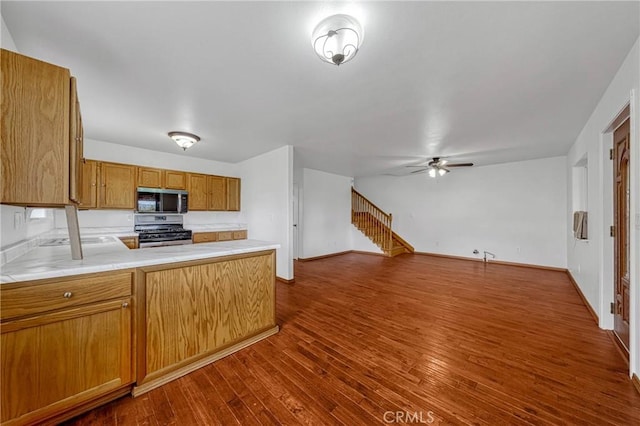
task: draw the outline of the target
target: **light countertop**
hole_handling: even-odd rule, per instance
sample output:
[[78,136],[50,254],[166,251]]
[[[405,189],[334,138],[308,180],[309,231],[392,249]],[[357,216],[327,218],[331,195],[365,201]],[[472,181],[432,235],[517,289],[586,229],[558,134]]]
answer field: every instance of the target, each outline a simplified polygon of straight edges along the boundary
[[[280,248],[279,244],[255,240],[243,240],[159,247],[130,250],[118,239],[119,235],[103,235],[101,242],[92,244],[86,243],[82,245],[84,260],[71,260],[71,249],[68,245],[58,246],[41,246],[33,248],[21,256],[3,265],[0,277],[0,283],[7,283],[100,272],[187,261],[245,253],[249,253]],[[83,238],[88,237],[89,233],[82,233]]]
[[195,224],[189,225],[184,225],[184,228],[192,231],[193,232],[208,232],[223,231],[246,230],[248,225],[239,223],[240,224],[226,224],[222,223],[220,224],[205,224],[199,225]]

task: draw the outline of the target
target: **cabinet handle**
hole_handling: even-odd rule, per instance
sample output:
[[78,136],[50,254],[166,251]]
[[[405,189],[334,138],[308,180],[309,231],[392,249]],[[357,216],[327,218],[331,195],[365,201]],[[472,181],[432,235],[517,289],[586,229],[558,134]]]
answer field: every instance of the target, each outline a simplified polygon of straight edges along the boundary
[[70,292],[65,292],[63,295],[64,298],[70,299],[72,297],[72,293]]
[[124,302],[122,305],[122,308],[126,308],[130,305],[129,304],[128,302]]

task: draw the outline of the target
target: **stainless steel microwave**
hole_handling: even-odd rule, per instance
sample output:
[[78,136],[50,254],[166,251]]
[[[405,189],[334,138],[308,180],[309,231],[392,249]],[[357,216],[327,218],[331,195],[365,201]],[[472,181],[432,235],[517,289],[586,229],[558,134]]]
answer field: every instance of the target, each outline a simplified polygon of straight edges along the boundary
[[138,213],[188,213],[188,191],[166,189],[162,189],[138,187],[137,192],[137,198],[136,209]]

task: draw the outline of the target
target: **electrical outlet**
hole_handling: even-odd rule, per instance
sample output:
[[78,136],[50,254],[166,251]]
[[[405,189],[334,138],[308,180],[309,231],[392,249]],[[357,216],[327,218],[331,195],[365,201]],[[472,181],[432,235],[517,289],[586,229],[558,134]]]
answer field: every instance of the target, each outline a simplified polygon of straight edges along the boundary
[[24,217],[22,213],[20,212],[15,212],[14,215],[14,229],[16,230],[21,228],[24,222]]
[[521,252],[521,251],[520,247],[516,247],[516,251],[519,255]]

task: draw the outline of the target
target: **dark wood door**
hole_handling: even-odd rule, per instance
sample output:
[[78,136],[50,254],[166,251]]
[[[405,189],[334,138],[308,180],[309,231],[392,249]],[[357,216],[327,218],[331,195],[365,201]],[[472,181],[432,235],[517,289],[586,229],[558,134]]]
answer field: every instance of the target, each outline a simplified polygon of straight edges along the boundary
[[630,172],[629,168],[630,130],[630,122],[628,118],[614,133],[614,216],[615,220],[614,239],[614,252],[615,292],[614,331],[620,340],[628,350],[629,346],[629,315],[630,299],[629,295],[630,281],[630,270],[629,266],[630,254]]

